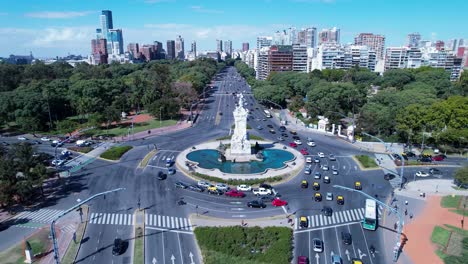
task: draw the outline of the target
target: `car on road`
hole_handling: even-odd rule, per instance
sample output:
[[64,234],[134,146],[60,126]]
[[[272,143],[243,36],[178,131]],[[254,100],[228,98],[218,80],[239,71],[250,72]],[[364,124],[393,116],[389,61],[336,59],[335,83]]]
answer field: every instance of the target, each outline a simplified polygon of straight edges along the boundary
[[315,147],[316,145],[314,141],[309,141],[308,139],[307,144],[308,146]]
[[309,175],[310,173],[311,175],[311,169],[309,168],[305,168],[304,173],[305,174]]
[[339,173],[340,172],[336,169],[333,169],[332,172],[333,175],[338,175]]
[[217,195],[223,195],[224,193],[223,191],[215,188],[216,189],[211,189],[209,187],[207,192],[210,194]]
[[261,126],[257,126],[258,131],[259,130],[262,130],[264,128]]
[[273,190],[273,187],[271,185],[264,183],[262,183],[258,186],[261,188],[263,188]]
[[295,135],[297,135],[297,132],[295,130],[291,130],[290,133],[290,134]]
[[289,137],[287,133],[282,133],[281,136],[286,138]]
[[360,181],[356,181],[354,185],[354,188],[357,190],[362,190],[362,186]]
[[362,260],[361,259],[353,258],[352,259],[352,264],[363,264]]
[[310,157],[306,157],[306,163],[312,163],[313,159],[312,161],[312,157],[308,156]]
[[253,188],[249,185],[242,184],[240,185],[239,185],[235,188],[239,191],[243,191],[245,192],[247,191],[251,191],[252,189]]
[[302,141],[300,139],[296,139],[295,141],[294,139],[294,143],[298,145],[302,145]]
[[120,255],[124,253],[127,247],[127,242],[119,238],[116,238],[114,241],[113,247],[112,250],[112,255],[116,256]]
[[188,186],[188,185],[182,182],[177,182],[174,184],[176,188],[186,189]]
[[257,199],[260,201],[266,203],[271,202],[277,197],[275,197],[271,195],[263,195],[265,196],[261,196]]
[[324,206],[322,210],[322,213],[326,216],[332,216],[333,211],[331,207],[325,206]]
[[329,169],[328,165],[323,165],[322,168],[322,170],[326,171],[330,170]]
[[274,134],[276,134],[276,131],[274,129],[270,129],[269,132],[269,133]]
[[204,190],[204,189],[196,185],[189,185],[187,188],[192,191],[201,192],[205,191]]
[[282,200],[278,197],[277,197],[272,201],[272,205],[276,207],[284,206],[288,204],[287,201],[283,200]]
[[53,160],[52,160],[51,164],[54,166],[61,166],[67,161],[59,159],[55,159]]
[[312,189],[316,191],[320,190],[320,184],[318,182],[314,182],[312,188],[314,188]]
[[433,157],[432,156],[432,161],[443,161],[444,160],[444,156],[440,155],[438,155]]
[[224,194],[229,197],[242,198],[246,196],[244,192],[233,189],[228,191]]
[[317,191],[314,195],[314,201],[318,202],[322,201],[322,197],[320,193],[318,192]]
[[298,264],[309,264],[309,260],[307,256],[298,256],[297,263]]
[[215,185],[216,188],[223,191],[228,191],[230,188],[228,185],[220,183],[219,183]]
[[211,186],[212,184],[208,182],[204,181],[198,181],[197,185],[200,187],[205,189]]
[[384,176],[384,179],[387,180],[391,180],[395,178],[396,177],[398,177],[394,174],[390,173],[386,173]]
[[305,228],[309,227],[308,226],[308,221],[307,217],[303,216],[301,216],[300,219],[300,227]]
[[351,245],[352,243],[352,237],[350,233],[348,232],[341,232],[342,239],[343,243],[347,245]]
[[269,124],[266,126],[269,128],[273,128],[273,125]]
[[17,140],[24,141],[29,139],[23,136],[20,136],[16,138],[19,139]]
[[159,171],[157,175],[157,179],[160,180],[165,180],[167,178],[167,174],[166,174],[161,171]]
[[318,157],[323,158],[325,158],[325,154],[323,152],[319,152],[317,153]]
[[247,207],[254,208],[265,208],[266,206],[266,204],[262,202],[257,200],[252,200],[254,201],[251,201],[247,203]]
[[286,127],[284,126],[280,126],[279,129],[280,132],[285,132],[286,131]]
[[432,158],[430,157],[423,157],[421,158],[420,158],[416,161],[425,162],[431,163],[432,162]]
[[321,173],[319,172],[315,172],[314,175],[314,179],[320,179],[321,177]]
[[326,200],[328,201],[332,201],[333,199],[333,194],[331,192],[327,192],[326,195]]
[[284,141],[285,140],[284,137],[280,136],[278,136],[277,139],[279,141]]
[[335,158],[334,154],[329,154],[329,160],[332,161],[336,161],[336,156]]
[[415,157],[416,155],[416,154],[410,151],[408,151],[401,154],[404,156],[411,157]]
[[323,244],[322,240],[318,239],[319,238],[314,238],[312,243],[313,245],[313,251],[315,252],[319,252],[319,253],[323,252]]
[[323,182],[329,184],[330,182],[330,177],[329,176],[324,176],[323,181]]
[[331,264],[342,264],[342,260],[340,256],[336,255],[332,255],[331,258],[331,262],[332,260]]
[[304,155],[309,155],[308,151],[306,150],[308,149],[302,149],[301,148],[300,153]]
[[32,140],[31,143],[33,145],[37,145],[42,144],[42,142],[37,140]]
[[344,197],[342,195],[338,195],[336,199],[338,205],[344,205]]
[[293,148],[297,147],[297,144],[294,142],[290,142],[289,145],[291,147],[295,147]]
[[49,137],[43,137],[39,140],[43,141],[47,141],[47,142],[51,140]]
[[429,171],[430,174],[433,175],[442,175],[442,173],[439,169],[435,168],[430,168]]
[[271,195],[272,193],[271,189],[267,189],[262,187],[258,188],[252,190],[253,194],[258,196],[263,195]]
[[314,163],[320,163],[320,159],[318,157],[314,157]]
[[175,174],[176,172],[177,171],[173,168],[169,168],[168,170],[168,174],[171,175]]
[[421,171],[417,171],[415,174],[416,177],[426,177],[430,176],[430,174],[426,172]]
[[3,141],[2,143],[1,141],[1,145],[6,146],[11,145],[8,143]]
[[301,188],[308,188],[308,184],[307,180],[302,180],[301,183]]

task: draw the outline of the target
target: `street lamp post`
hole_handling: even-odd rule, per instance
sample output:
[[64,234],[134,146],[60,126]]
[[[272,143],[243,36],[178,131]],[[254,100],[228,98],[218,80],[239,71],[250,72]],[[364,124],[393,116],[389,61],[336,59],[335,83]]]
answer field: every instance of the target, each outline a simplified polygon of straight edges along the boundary
[[54,257],[56,264],[60,264],[59,253],[58,251],[56,238],[55,231],[55,225],[56,221],[70,212],[76,209],[77,208],[81,208],[81,204],[82,205],[100,196],[110,193],[118,191],[125,190],[125,188],[120,188],[112,190],[96,194],[75,205],[59,215],[53,219],[50,226],[50,230],[53,243]]
[[384,206],[392,212],[396,214],[399,219],[397,227],[398,228],[397,232],[397,236],[396,243],[393,253],[394,253],[393,261],[395,262],[397,261],[399,256],[401,243],[400,243],[403,224],[404,224],[402,215],[401,214],[397,209],[391,207],[368,194],[362,191],[346,187],[339,185],[333,185],[334,188],[336,188],[358,193],[366,197],[375,201],[380,205]]
[[[400,153],[395,153],[399,156],[402,163],[400,175],[400,189],[403,188],[403,181],[404,171],[405,161],[403,157]],[[375,139],[379,141],[385,145],[386,150],[388,150],[387,146],[385,144],[389,144],[385,142],[384,141],[377,137],[364,132],[360,132],[363,134],[370,137]]]

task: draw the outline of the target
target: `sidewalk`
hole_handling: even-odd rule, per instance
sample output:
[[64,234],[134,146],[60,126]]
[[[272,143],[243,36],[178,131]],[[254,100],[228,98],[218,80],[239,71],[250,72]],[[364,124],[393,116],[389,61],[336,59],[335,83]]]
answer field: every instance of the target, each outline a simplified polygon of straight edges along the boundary
[[168,133],[179,131],[188,128],[192,126],[192,124],[188,122],[183,120],[179,120],[176,125],[148,130],[136,133],[130,135],[130,137],[125,136],[117,137],[114,138],[114,142],[123,142],[132,141],[140,139],[144,139],[152,137],[163,134]]
[[92,162],[96,159],[103,153],[110,148],[116,144],[114,143],[108,142],[104,142],[99,144],[96,148],[91,151],[87,153],[81,154],[75,158],[65,164],[65,167],[69,169],[66,170],[70,173],[61,173],[61,177],[68,177],[72,175],[76,172],[80,170],[87,165]]
[[431,195],[439,196],[452,195],[468,195],[468,190],[458,190],[454,189],[455,185],[454,185],[452,180],[448,179],[437,179],[423,180],[417,177],[415,182],[410,182],[406,184],[405,189],[400,190],[395,190],[395,194],[415,198],[420,198],[420,193],[425,193],[426,196]]

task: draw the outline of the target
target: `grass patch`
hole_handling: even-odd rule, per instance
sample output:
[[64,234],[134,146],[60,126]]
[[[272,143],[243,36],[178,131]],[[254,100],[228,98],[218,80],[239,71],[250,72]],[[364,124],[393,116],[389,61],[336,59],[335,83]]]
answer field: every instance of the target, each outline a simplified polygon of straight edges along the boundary
[[76,152],[84,153],[87,153],[93,150],[95,148],[91,147],[71,147],[68,149]]
[[264,179],[247,179],[243,180],[235,179],[224,180],[224,179],[207,175],[196,172],[192,172],[192,175],[209,181],[228,184],[229,185],[238,185],[243,184],[252,185],[259,184],[267,182],[271,183],[281,181],[283,178],[280,176],[271,177]]
[[[76,243],[72,240],[70,243],[66,252],[62,259],[62,263],[74,263],[76,257],[79,249],[80,244],[83,238],[86,226],[86,221],[82,222],[84,223],[80,223],[76,232]],[[88,208],[85,204],[82,209],[83,215],[83,220],[87,219],[88,212]]]
[[[131,127],[131,123],[123,123],[107,130],[106,127],[103,127],[86,131],[84,134],[88,136],[95,136],[93,137],[104,136],[112,137],[119,136],[123,136],[128,134]],[[129,132],[136,133],[157,128],[171,126],[177,124],[177,120],[163,120],[160,125],[159,120],[148,120],[150,121],[139,123],[134,123],[134,129]]]
[[432,233],[431,237],[431,241],[445,248],[448,242],[450,235],[450,231],[444,228],[439,226],[435,226]]
[[259,136],[255,135],[249,135],[249,139],[251,140],[255,140],[264,141],[265,139]]
[[452,197],[451,195],[447,196],[442,197],[441,202],[441,206],[445,208],[458,208],[459,205],[462,198],[462,196],[456,195]]
[[128,151],[134,147],[131,146],[114,146],[107,150],[99,156],[102,158],[112,160],[119,160],[121,157],[123,155]]
[[143,264],[144,262],[144,235],[142,226],[139,226],[135,228],[135,233],[134,250],[134,254],[133,263],[136,264]]
[[[31,244],[32,250],[33,255],[36,255],[44,253],[48,250],[51,244],[51,240],[48,237],[50,233],[48,228],[44,228],[39,231],[26,239]],[[23,240],[21,242],[7,250],[1,253],[0,254],[0,259],[2,264],[20,264],[24,263],[25,257],[23,256],[24,252],[23,250],[24,244]]]
[[264,228],[256,227],[250,227],[248,228],[237,226],[231,227],[197,227],[194,231],[197,241],[201,249],[203,258],[205,264],[224,263],[237,263],[254,264],[265,263],[277,264],[290,263],[292,259],[292,230],[285,227],[268,227]]
[[358,160],[362,167],[367,168],[374,168],[378,167],[374,159],[367,155],[355,155],[356,159]]

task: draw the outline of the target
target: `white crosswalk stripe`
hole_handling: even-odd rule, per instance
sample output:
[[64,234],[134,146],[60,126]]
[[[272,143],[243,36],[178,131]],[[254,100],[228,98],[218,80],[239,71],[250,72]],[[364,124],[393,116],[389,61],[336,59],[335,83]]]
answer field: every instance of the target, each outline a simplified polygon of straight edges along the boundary
[[[146,226],[157,227],[171,229],[191,231],[193,230],[189,219],[188,218],[172,216],[168,216],[152,214],[145,214],[144,220]],[[133,214],[97,213],[90,213],[89,224],[96,224],[103,225],[101,224],[112,225],[134,225],[134,221]]]
[[41,210],[33,211],[25,211],[20,213],[12,218],[16,220],[21,221],[27,220],[28,222],[49,223],[58,216],[64,212],[64,211],[60,210],[48,209],[39,209]]
[[[309,224],[309,228],[317,228],[323,226],[330,226],[334,225],[360,221],[364,218],[365,208],[358,208],[356,209],[352,209],[341,211],[334,211],[332,216],[316,215],[306,216]],[[297,225],[299,221],[299,216],[295,220],[295,229],[299,229],[301,228]],[[380,216],[380,211],[379,214]]]

